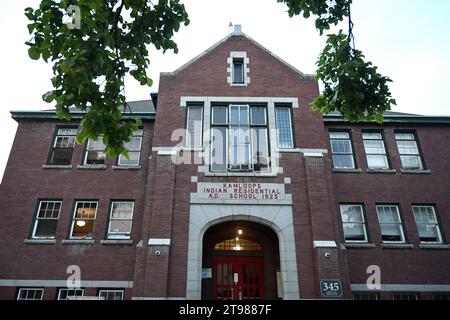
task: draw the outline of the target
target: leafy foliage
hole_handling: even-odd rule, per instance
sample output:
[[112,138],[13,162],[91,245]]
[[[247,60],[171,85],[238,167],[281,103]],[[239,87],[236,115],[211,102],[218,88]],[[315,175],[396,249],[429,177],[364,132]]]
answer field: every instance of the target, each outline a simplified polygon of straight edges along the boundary
[[328,36],[326,45],[317,62],[318,68],[317,73],[317,77],[323,81],[325,87],[323,92],[313,102],[311,106],[313,110],[325,113],[337,110],[349,121],[368,120],[375,120],[381,124],[383,117],[383,112],[390,109],[390,105],[397,103],[392,99],[387,82],[392,81],[388,78],[377,73],[377,67],[373,66],[371,62],[364,61],[364,56],[361,51],[352,48],[348,40],[348,36],[340,31],[337,35],[333,34]]
[[[52,82],[54,89],[43,95],[43,100],[50,103],[55,100],[57,115],[63,119],[70,119],[69,107],[74,107],[87,112],[83,118],[77,140],[80,144],[88,138],[97,139],[99,135],[103,135],[103,140],[107,146],[106,151],[110,156],[116,156],[122,153],[127,155],[122,143],[130,141],[133,131],[137,129],[140,121],[133,116],[131,122],[124,119],[122,113],[127,111],[124,89],[124,76],[129,73],[142,85],[152,86],[152,80],[146,75],[146,69],[149,65],[147,45],[152,44],[158,49],[178,51],[177,46],[172,39],[174,32],[178,31],[181,24],[188,25],[189,20],[183,4],[178,0],[159,1],[156,5],[147,0],[64,0],[60,1],[42,0],[38,9],[26,8],[25,14],[29,20],[28,29],[33,38],[25,44],[29,45],[28,53],[30,58],[36,60],[41,58],[47,62],[52,62],[54,75]],[[81,28],[69,30],[67,23],[71,18],[66,11],[69,5],[76,5],[80,8]]]

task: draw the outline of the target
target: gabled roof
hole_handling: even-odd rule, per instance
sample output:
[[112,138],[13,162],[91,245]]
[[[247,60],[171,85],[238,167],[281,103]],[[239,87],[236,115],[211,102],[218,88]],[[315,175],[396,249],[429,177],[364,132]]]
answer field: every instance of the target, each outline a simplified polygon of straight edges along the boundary
[[[414,114],[398,112],[390,111],[386,111],[384,114],[383,123],[446,123],[444,124],[450,123],[450,116],[431,116]],[[344,118],[340,112],[334,111],[323,115],[323,119],[325,123],[348,123],[349,121]],[[367,121],[361,121],[357,123],[367,123]]]
[[184,64],[173,72],[161,72],[161,76],[174,76],[178,74],[183,70],[198,60],[212,51],[232,37],[237,36],[244,37],[282,63],[295,72],[306,78],[315,78],[315,74],[306,74],[302,72],[281,58],[259,43],[244,33],[241,29],[241,25],[235,25],[234,31],[195,57]]
[[[153,101],[149,99],[150,100],[145,100],[131,101],[127,103],[130,108],[129,110],[127,109],[123,114],[124,118],[134,117],[138,117],[142,119],[154,119],[156,114],[155,105],[154,107]],[[12,119],[27,118],[35,118],[54,119],[58,119],[56,113],[56,109],[48,109],[39,111],[31,110],[23,110],[11,111]],[[81,119],[86,112],[78,110],[74,107],[70,107],[69,109],[71,117],[74,119]]]

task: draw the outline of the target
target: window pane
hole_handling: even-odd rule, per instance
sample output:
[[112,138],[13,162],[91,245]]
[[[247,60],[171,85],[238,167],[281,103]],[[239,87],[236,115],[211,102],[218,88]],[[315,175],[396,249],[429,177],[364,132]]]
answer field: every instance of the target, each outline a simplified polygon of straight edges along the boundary
[[72,237],[77,238],[92,238],[93,235],[94,223],[95,220],[78,220],[74,221],[74,226],[72,234]]
[[113,202],[112,207],[111,218],[114,219],[132,219],[134,203],[132,202]]
[[130,220],[112,220],[110,223],[109,233],[119,233],[124,234],[131,233],[132,221]]
[[251,123],[254,125],[265,125],[266,123],[266,108],[264,107],[252,107],[251,110]]
[[105,162],[106,157],[106,153],[101,151],[87,151],[86,165],[87,164],[104,164]]
[[382,155],[367,155],[367,157],[368,167],[372,169],[384,169],[388,168],[388,165],[386,156]]
[[133,166],[139,165],[140,152],[128,152],[129,159],[127,159],[123,154],[119,155],[118,165],[128,165],[130,166],[135,165]]
[[239,109],[239,124],[249,124],[248,113],[248,107],[246,106],[240,106]]
[[97,208],[97,202],[77,202],[73,223],[72,237],[79,238],[92,238]]
[[76,128],[59,128],[57,134],[60,135],[73,136],[77,135],[78,131],[78,129]]
[[239,107],[237,106],[230,106],[230,123],[233,124],[239,124]]
[[95,140],[89,139],[88,141],[87,150],[104,150],[106,146],[104,145],[103,141],[103,137],[100,136],[97,140]]
[[358,205],[341,205],[341,211],[342,221],[345,222],[360,222],[360,223],[364,222],[363,214],[362,211],[362,207]]
[[417,226],[419,233],[420,241],[423,242],[441,242],[440,237],[440,232],[437,224],[417,224]]
[[202,147],[202,129],[203,107],[188,107],[187,131],[187,137],[186,146],[195,147]]
[[243,60],[241,59],[233,59],[233,83],[243,83]]
[[364,228],[364,224],[360,223],[345,223],[343,224],[344,234],[345,240],[350,241],[366,241],[365,231]]
[[347,132],[329,132],[329,135],[330,139],[349,139],[349,133]]
[[395,136],[396,140],[415,140],[414,134],[412,133],[396,133]]
[[67,300],[68,296],[69,297],[83,296],[84,290],[82,289],[60,289],[58,295],[58,300]]
[[349,140],[331,140],[332,153],[352,153],[352,151],[351,144]]
[[398,242],[403,241],[402,239],[401,232],[401,228],[400,224],[382,224],[380,225],[382,236],[382,240],[385,241],[393,241]]
[[130,151],[140,151],[141,147],[142,137],[133,137],[130,141],[125,143],[124,145],[125,149],[129,150]]
[[57,138],[56,136],[55,147],[58,148],[73,148],[75,141],[75,136],[58,136]]
[[71,163],[72,156],[73,152],[73,149],[54,149],[51,155],[50,164],[59,165],[70,165]]
[[276,125],[278,141],[278,148],[293,148],[292,131],[292,126],[290,114],[290,108],[282,107],[276,107],[275,109],[276,121]]
[[269,158],[268,149],[267,130],[264,126],[264,128],[255,127],[257,128],[252,128],[252,150],[253,154],[252,159],[253,163],[253,167],[255,171],[266,171],[268,168],[269,162],[268,164]]
[[399,153],[403,155],[417,155],[419,154],[417,144],[415,141],[397,141],[397,145],[399,150]]
[[227,143],[226,128],[220,127],[222,128],[212,128],[211,147],[211,171],[226,171],[227,168],[226,165],[227,152],[226,151]]
[[362,135],[363,139],[371,140],[375,139],[376,140],[381,140],[382,138],[382,137],[381,133],[375,132],[363,132]]
[[38,219],[36,222],[36,227],[34,235],[34,237],[45,238],[54,238],[56,234],[56,230],[58,221],[57,219]]
[[353,156],[351,155],[333,155],[333,164],[334,168],[355,168],[354,163]]
[[366,140],[368,141],[364,141],[365,152],[368,154],[385,154],[385,151],[383,141],[379,140]]
[[226,124],[227,122],[227,108],[225,107],[213,107],[212,110],[212,124]]
[[422,169],[422,165],[421,161],[420,156],[400,156],[402,165],[402,168],[407,169]]

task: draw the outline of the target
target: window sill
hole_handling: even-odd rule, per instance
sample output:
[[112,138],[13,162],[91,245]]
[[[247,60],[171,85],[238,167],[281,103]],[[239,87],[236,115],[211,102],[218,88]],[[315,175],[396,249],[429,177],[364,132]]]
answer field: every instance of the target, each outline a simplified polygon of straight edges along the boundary
[[131,245],[133,244],[133,240],[129,239],[105,239],[107,240],[102,240],[99,242],[103,245]]
[[401,173],[406,174],[431,174],[431,170],[426,170],[422,169],[418,170],[404,169],[400,169]]
[[413,249],[414,247],[414,245],[412,244],[406,244],[386,243],[382,243],[381,246],[382,248],[387,249]]
[[107,166],[103,164],[101,165],[77,165],[77,169],[92,170],[106,170]]
[[26,244],[56,244],[56,239],[25,239],[24,242]]
[[371,248],[375,248],[375,244],[371,243],[350,243],[344,242],[343,244],[346,249],[351,248],[351,249],[356,248],[365,248],[369,249]]
[[424,249],[431,249],[446,250],[450,250],[450,245],[442,244],[427,244],[421,243],[420,245],[419,243],[419,248]]
[[114,170],[139,170],[141,169],[141,165],[133,166],[117,165],[113,165],[112,168]]
[[46,169],[72,169],[73,166],[71,165],[56,165],[46,164],[41,166],[43,167],[41,168]]
[[343,169],[336,168],[332,168],[332,172],[339,173],[360,173],[363,171],[360,169],[347,169],[341,168]]
[[244,87],[248,86],[248,83],[230,83],[230,86],[242,87],[246,86]]
[[95,240],[89,239],[65,239],[67,240],[62,240],[62,244],[79,244],[90,245],[95,243]]
[[390,174],[394,174],[396,173],[396,169],[367,169],[366,172],[369,173],[379,173]]
[[278,149],[278,148],[274,151],[281,153],[300,153],[303,151],[299,148],[290,148]]

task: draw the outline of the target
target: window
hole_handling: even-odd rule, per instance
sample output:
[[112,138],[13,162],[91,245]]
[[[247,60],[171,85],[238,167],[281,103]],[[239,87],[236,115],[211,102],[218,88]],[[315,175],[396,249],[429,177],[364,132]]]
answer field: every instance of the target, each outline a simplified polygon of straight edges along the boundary
[[381,132],[363,132],[362,134],[367,161],[368,167],[370,169],[389,169],[389,166],[387,158],[386,152]]
[[108,229],[108,239],[130,239],[134,206],[134,202],[128,201],[114,201],[111,206],[109,226]]
[[186,147],[201,148],[202,146],[202,134],[203,108],[200,106],[187,106],[187,119],[186,142]]
[[396,300],[403,300],[408,301],[415,300],[419,300],[420,298],[419,294],[415,293],[394,293],[393,295],[393,299]]
[[398,206],[394,205],[377,205],[376,208],[381,231],[382,239],[384,243],[404,243],[405,239],[401,220],[399,212]]
[[105,164],[106,155],[105,150],[106,146],[103,142],[103,137],[99,136],[97,140],[88,139],[85,155],[84,164],[87,165],[92,165]]
[[140,153],[142,142],[143,131],[144,130],[140,129],[134,132],[133,131],[133,136],[131,140],[130,141],[125,143],[124,146],[128,153],[128,158],[121,154],[119,156],[118,161],[118,165],[131,166],[138,166],[139,164],[140,157]]
[[344,234],[344,238],[346,242],[367,242],[368,240],[366,229],[365,222],[362,205],[341,205],[340,207],[343,226]]
[[291,111],[289,107],[275,107],[276,126],[277,132],[277,138],[278,148],[283,149],[288,149],[293,148],[293,139],[292,128],[291,115]]
[[78,131],[77,128],[56,128],[56,134],[52,149],[50,153],[50,157],[48,163],[56,165],[69,165],[72,161],[73,148],[75,144],[76,135]]
[[339,169],[354,169],[355,167],[352,146],[350,138],[350,132],[330,132],[329,135],[332,154],[333,163],[333,167]]
[[211,171],[224,171],[228,170],[235,171],[268,171],[269,167],[269,153],[267,123],[267,111],[266,107],[259,106],[239,105],[230,105],[229,107],[219,106],[212,107],[211,130]]
[[28,288],[20,288],[17,296],[17,300],[42,300],[44,291],[44,289]]
[[40,201],[39,204],[34,224],[32,234],[32,238],[37,239],[43,238],[44,239],[54,239],[56,235],[56,230],[62,203],[61,201]]
[[233,83],[236,84],[243,84],[244,82],[244,59],[242,58],[233,58],[233,73],[232,71]]
[[433,206],[412,206],[412,208],[415,220],[419,233],[420,243],[443,243],[442,238],[436,214]]
[[76,201],[72,224],[71,231],[71,238],[80,239],[91,239],[93,235],[94,224],[96,217],[98,203],[95,201]]
[[436,300],[446,301],[450,301],[450,293],[433,293],[433,299]]
[[250,240],[242,239],[238,237],[235,238],[226,240],[220,242],[215,245],[214,250],[219,251],[262,251],[262,248],[260,244],[256,242]]
[[102,297],[106,300],[123,300],[123,298],[124,290],[99,290],[99,297]]
[[423,166],[419,150],[418,145],[416,141],[414,133],[395,133],[396,142],[398,148],[403,169],[419,170],[424,168]]
[[378,293],[371,293],[361,292],[359,293],[353,293],[353,300],[379,300],[379,296]]
[[84,289],[73,289],[63,288],[58,290],[58,296],[57,300],[68,300],[70,296],[71,297],[79,297],[84,295]]

